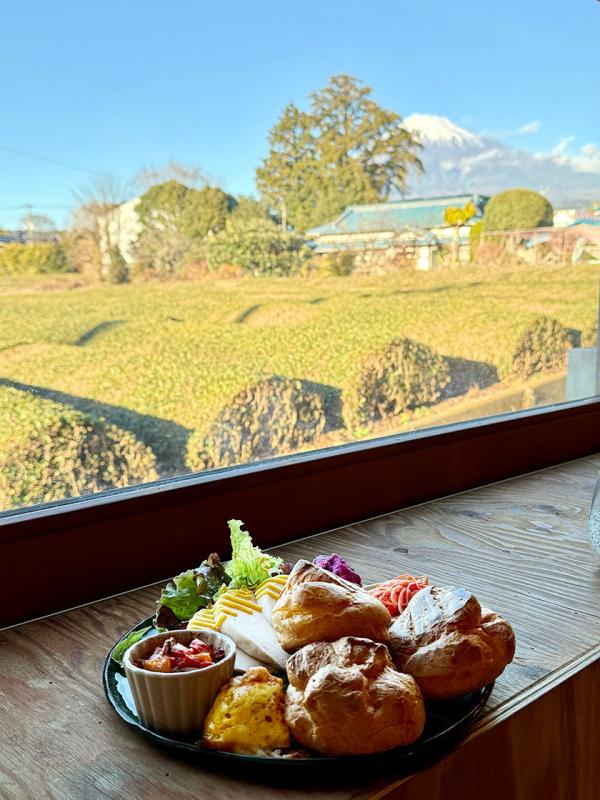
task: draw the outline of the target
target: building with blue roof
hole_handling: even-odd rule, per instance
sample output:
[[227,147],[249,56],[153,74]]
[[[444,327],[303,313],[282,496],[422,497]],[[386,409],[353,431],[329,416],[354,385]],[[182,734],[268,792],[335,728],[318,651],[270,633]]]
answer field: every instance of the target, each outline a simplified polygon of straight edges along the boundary
[[471,224],[481,219],[488,197],[476,194],[461,194],[424,198],[407,199],[371,204],[349,206],[337,219],[309,230],[307,234],[316,253],[321,254],[346,251],[359,252],[388,251],[392,254],[400,248],[412,247],[417,258],[417,267],[428,268],[433,265],[433,253],[443,245],[449,246],[456,235],[455,228],[444,223],[444,212],[449,207],[463,207],[471,201],[477,210],[476,216],[458,231],[459,257],[465,260],[469,258],[469,232]]

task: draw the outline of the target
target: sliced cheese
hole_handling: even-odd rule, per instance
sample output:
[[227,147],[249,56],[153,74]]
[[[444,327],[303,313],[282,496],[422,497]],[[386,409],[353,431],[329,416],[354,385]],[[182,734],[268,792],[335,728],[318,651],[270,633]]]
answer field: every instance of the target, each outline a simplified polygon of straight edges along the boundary
[[281,647],[271,623],[271,612],[287,581],[287,576],[275,576],[262,582],[254,593],[246,588],[225,590],[218,598],[212,608],[199,610],[189,621],[187,627],[191,630],[209,629],[223,632],[234,640],[237,646],[236,661],[236,668],[241,668],[240,664],[246,664],[245,668],[262,664],[284,670],[288,655]]
[[195,613],[193,617],[188,622],[187,629],[192,630],[199,630],[205,628],[216,630],[220,627],[217,623],[214,607],[209,609],[202,609]]
[[245,672],[252,667],[260,666],[264,666],[263,662],[249,655],[240,648],[238,647],[236,650],[235,662],[234,667],[236,671]]
[[252,601],[235,597],[230,597],[226,593],[217,600],[216,607],[226,607],[249,612],[256,611],[260,612],[261,609],[259,605]]

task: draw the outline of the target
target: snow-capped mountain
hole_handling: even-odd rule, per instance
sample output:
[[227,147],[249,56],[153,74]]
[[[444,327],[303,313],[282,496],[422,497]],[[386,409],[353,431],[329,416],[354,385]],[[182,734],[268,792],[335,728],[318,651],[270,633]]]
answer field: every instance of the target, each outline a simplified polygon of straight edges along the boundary
[[564,146],[559,146],[551,153],[529,153],[512,147],[496,139],[474,133],[457,125],[446,117],[424,114],[413,114],[404,120],[404,126],[418,135],[423,147],[421,157],[426,172],[419,178],[412,178],[409,194],[413,196],[425,196],[471,192],[490,195],[502,190],[515,187],[531,188],[541,192],[557,207],[583,204],[600,198],[600,151],[593,144],[582,148],[580,156],[567,156]]
[[419,114],[415,113],[404,119],[404,126],[410,130],[416,132],[423,143],[450,144],[462,148],[472,146],[479,146],[483,144],[483,138],[457,125],[445,117],[426,114]]

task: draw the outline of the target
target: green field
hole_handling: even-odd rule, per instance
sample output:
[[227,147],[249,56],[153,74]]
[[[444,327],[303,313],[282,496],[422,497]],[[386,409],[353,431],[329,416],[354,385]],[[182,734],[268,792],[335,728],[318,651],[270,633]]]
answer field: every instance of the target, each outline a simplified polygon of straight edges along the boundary
[[364,355],[401,335],[429,345],[436,353],[490,364],[505,379],[518,333],[540,313],[555,317],[566,327],[585,333],[595,324],[598,299],[598,268],[593,266],[492,269],[475,266],[429,273],[401,272],[394,276],[314,279],[301,278],[216,280],[42,290],[34,280],[5,282],[0,289],[0,445],[17,435],[26,415],[38,413],[30,398],[52,401],[63,407],[82,409],[133,432],[154,450],[164,473],[183,470],[186,440],[192,430],[205,427],[239,390],[261,378],[277,374],[343,389]]

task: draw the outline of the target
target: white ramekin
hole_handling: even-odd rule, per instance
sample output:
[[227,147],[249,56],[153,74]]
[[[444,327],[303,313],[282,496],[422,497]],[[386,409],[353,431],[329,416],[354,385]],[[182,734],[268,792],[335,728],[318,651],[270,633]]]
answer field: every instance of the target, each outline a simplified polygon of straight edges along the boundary
[[[162,734],[184,736],[201,732],[204,720],[222,686],[232,677],[237,646],[227,635],[208,630],[178,630],[155,634],[144,638],[129,648],[124,655],[123,664],[139,718],[146,727]],[[150,671],[137,666],[132,662],[150,657],[156,647],[161,645],[168,637],[174,637],[178,642],[187,646],[196,637],[208,644],[225,651],[225,657],[214,665],[185,672],[162,673]]]

